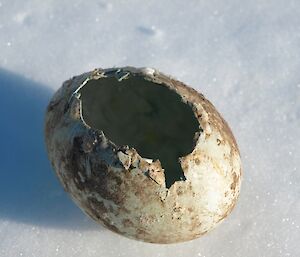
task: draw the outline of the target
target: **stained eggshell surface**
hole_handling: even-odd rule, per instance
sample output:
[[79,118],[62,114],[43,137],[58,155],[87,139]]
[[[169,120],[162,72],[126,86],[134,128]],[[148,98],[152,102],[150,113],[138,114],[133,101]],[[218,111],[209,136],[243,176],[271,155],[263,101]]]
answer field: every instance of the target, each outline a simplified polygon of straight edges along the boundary
[[[238,148],[231,130],[212,104],[201,94],[180,82],[153,69],[143,68],[124,67],[111,69],[98,69],[75,77],[65,82],[53,97],[47,108],[45,124],[45,137],[49,158],[58,177],[64,188],[80,208],[93,219],[107,228],[126,237],[153,243],[172,243],[185,241],[197,238],[214,228],[219,223],[231,212],[236,203],[240,191],[241,177],[241,162]],[[173,183],[170,188],[166,187],[164,170],[159,160],[150,162],[143,158],[134,148],[118,146],[100,130],[90,127],[82,118],[82,105],[79,91],[88,81],[112,77],[120,80],[127,76],[140,76],[149,81],[163,85],[174,91],[181,97],[182,101],[190,105],[196,118],[199,122],[199,134],[192,152],[180,158],[180,163],[186,180]]]

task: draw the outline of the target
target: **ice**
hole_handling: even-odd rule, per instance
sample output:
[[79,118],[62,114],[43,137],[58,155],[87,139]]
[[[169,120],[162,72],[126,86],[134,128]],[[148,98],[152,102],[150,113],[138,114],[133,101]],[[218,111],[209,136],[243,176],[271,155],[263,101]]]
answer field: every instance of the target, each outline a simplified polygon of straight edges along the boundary
[[[0,113],[1,117],[0,136],[0,257],[29,256],[146,256],[190,256],[248,257],[257,256],[275,257],[284,256],[300,257],[300,172],[300,72],[300,4],[299,0],[249,1],[177,1],[173,0],[159,1],[100,1],[2,0],[0,4]],[[43,137],[43,117],[46,105],[54,91],[69,77],[99,67],[129,66],[156,68],[181,80],[203,92],[215,105],[231,126],[238,141],[243,160],[244,174],[241,195],[237,206],[227,220],[216,229],[202,238],[189,242],[171,245],[153,245],[126,239],[98,226],[78,209],[63,191],[50,167],[44,148]]]

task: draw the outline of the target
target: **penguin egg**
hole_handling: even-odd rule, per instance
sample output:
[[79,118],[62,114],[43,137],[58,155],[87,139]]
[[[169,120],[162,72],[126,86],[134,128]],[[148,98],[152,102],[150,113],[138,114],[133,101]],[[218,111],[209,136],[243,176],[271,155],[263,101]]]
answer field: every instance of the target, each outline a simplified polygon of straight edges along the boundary
[[62,185],[76,203],[87,215],[110,230],[127,237],[153,243],[175,243],[194,239],[210,231],[228,215],[235,205],[240,191],[241,175],[241,162],[238,147],[230,128],[212,104],[200,93],[180,82],[153,69],[144,68],[122,67],[124,68],[99,69],[76,76],[65,82],[52,98],[47,108],[45,124],[45,136],[49,159]]

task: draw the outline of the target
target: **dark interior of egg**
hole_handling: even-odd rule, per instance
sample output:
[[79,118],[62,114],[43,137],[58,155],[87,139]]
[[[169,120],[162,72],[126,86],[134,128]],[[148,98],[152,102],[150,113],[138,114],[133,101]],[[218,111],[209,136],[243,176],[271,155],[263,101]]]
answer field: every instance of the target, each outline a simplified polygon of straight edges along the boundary
[[107,138],[119,146],[127,145],[136,149],[141,157],[154,160],[160,160],[162,167],[165,171],[166,185],[169,189],[175,181],[186,180],[180,164],[179,158],[191,153],[195,146],[195,133],[199,131],[199,124],[190,106],[182,101],[181,97],[175,92],[164,85],[159,84],[146,80],[141,76],[130,76],[129,78],[119,81],[114,77],[103,78],[96,80],[90,80],[86,85],[81,88],[82,113],[84,121],[90,126],[97,129],[102,130]]

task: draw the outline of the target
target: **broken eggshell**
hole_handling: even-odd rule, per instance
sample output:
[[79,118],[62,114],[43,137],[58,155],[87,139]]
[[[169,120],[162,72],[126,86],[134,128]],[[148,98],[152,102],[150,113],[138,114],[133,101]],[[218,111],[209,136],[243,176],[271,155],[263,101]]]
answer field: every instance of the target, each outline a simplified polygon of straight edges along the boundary
[[[93,219],[107,228],[126,237],[153,243],[175,243],[194,239],[213,229],[219,223],[231,212],[236,203],[240,191],[241,175],[241,163],[238,147],[230,128],[211,103],[201,94],[180,82],[153,69],[143,68],[124,67],[109,69],[99,69],[76,76],[65,82],[61,88],[56,92],[48,106],[46,115],[45,128],[45,136],[49,158],[58,177],[64,188],[80,208]],[[110,78],[113,83],[122,83],[131,79],[141,79],[150,83],[149,87],[161,86],[180,97],[181,103],[189,107],[197,124],[197,131],[194,136],[193,149],[177,159],[184,177],[168,183],[166,177],[167,173],[162,160],[148,156],[144,156],[128,142],[123,145],[119,145],[107,136],[109,131],[92,126],[85,118],[81,96],[82,90],[92,81],[100,82]],[[177,113],[168,113],[171,119],[176,117]]]

